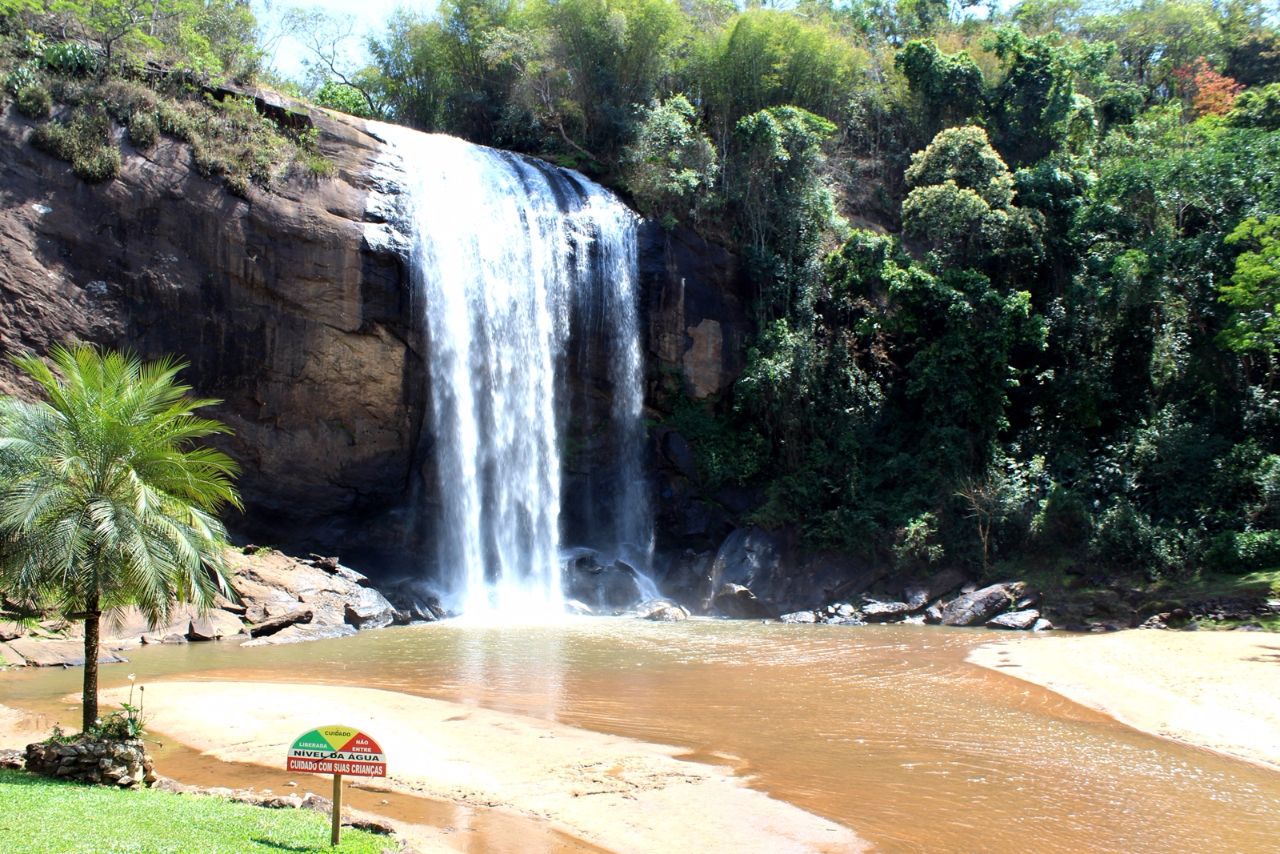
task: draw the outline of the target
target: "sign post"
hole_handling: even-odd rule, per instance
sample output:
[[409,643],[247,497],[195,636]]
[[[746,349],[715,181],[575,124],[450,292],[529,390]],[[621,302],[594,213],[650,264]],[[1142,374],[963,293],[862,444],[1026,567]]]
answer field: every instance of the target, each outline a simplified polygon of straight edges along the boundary
[[287,771],[333,774],[333,791],[331,825],[331,845],[336,846],[340,843],[342,776],[386,777],[386,758],[377,742],[356,728],[338,725],[330,725],[311,730],[294,741],[287,754]]

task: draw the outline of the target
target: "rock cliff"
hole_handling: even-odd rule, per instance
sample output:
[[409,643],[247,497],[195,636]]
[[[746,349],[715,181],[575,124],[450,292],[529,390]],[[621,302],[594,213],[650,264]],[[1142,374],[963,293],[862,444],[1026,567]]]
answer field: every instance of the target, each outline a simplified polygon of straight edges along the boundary
[[[422,460],[432,440],[420,431],[429,395],[402,238],[390,224],[396,207],[398,165],[365,123],[287,104],[285,109],[314,123],[321,150],[337,169],[330,179],[295,172],[268,193],[253,187],[243,199],[194,170],[189,145],[167,137],[145,154],[122,139],[123,163],[119,178],[103,185],[85,184],[65,164],[27,144],[32,125],[10,108],[0,119],[0,354],[36,350],[73,338],[132,350],[147,358],[176,353],[192,365],[184,377],[200,394],[224,400],[213,414],[236,431],[221,444],[241,464],[246,513],[229,526],[244,537],[307,550],[340,551],[365,565],[405,568],[414,565],[403,516],[410,491],[433,481]],[[713,401],[740,373],[748,324],[740,277],[732,257],[686,232],[668,232],[649,224],[641,232],[641,272],[651,400],[664,409],[681,396]],[[23,392],[13,371],[0,365],[0,392]]]

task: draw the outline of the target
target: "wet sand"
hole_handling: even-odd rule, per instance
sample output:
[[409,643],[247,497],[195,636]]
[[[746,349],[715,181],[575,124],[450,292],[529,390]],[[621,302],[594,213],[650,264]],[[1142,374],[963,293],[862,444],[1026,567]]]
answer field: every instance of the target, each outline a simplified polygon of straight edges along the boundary
[[1138,730],[1218,752],[1280,770],[1280,634],[1244,632],[1178,632],[1150,630],[1075,636],[1014,636],[974,649],[969,661],[1047,688],[1076,702],[1102,712]]
[[[612,736],[535,718],[376,689],[271,683],[160,682],[147,685],[146,706],[150,728],[225,762],[279,765],[291,740],[317,724],[340,723],[361,728],[378,738],[389,759],[388,788],[407,794],[508,811],[541,820],[574,837],[619,852],[688,849],[751,852],[847,852],[867,848],[850,829],[751,788],[726,768],[678,759],[679,749],[629,738]],[[120,691],[105,696],[108,703],[122,698]]]

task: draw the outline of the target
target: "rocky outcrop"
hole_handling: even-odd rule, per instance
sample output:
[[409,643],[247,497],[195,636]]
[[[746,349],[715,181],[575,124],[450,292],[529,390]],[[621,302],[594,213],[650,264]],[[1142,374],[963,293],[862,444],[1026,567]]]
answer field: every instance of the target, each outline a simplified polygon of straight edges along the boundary
[[[319,542],[358,541],[359,523],[398,503],[411,472],[421,419],[423,386],[403,260],[385,218],[394,184],[382,146],[360,123],[337,121],[318,111],[305,111],[318,133],[318,146],[335,167],[333,177],[319,178],[299,168],[269,193],[253,187],[243,199],[194,170],[189,145],[167,137],[143,154],[123,140],[120,178],[101,185],[85,184],[62,162],[26,143],[32,125],[11,109],[0,120],[0,164],[5,176],[0,223],[0,353],[44,349],[71,338],[130,348],[146,357],[177,353],[192,364],[184,376],[203,395],[224,400],[212,413],[235,430],[220,442],[243,466],[239,483],[249,511],[239,528]],[[0,391],[17,391],[15,375],[0,366]]]
[[[173,605],[165,625],[154,627],[136,606],[110,610],[102,616],[100,664],[127,661],[119,653],[142,644],[205,642],[250,635],[246,646],[290,643],[351,635],[360,630],[380,628],[395,622],[410,622],[415,616],[397,611],[379,591],[369,586],[367,578],[331,557],[293,558],[276,551],[250,547],[246,550],[229,550],[226,554],[231,586],[241,602],[218,597],[217,606],[201,613],[191,605]],[[58,629],[56,633],[40,626],[32,629],[13,623],[23,634],[0,645],[0,664],[11,666],[81,666],[84,662],[83,624],[46,621],[43,625]]]
[[365,576],[343,565],[335,558],[318,556],[307,559],[297,559],[276,551],[252,549],[252,554],[228,552],[227,561],[233,572],[232,584],[241,600],[252,638],[245,646],[290,643],[351,635],[358,630],[385,627],[398,619],[398,612],[380,592],[369,586]]

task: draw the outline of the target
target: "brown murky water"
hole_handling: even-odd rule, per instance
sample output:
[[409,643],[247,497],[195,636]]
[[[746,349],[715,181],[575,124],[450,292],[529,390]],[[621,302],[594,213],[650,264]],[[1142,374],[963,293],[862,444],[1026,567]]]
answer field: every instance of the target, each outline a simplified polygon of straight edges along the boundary
[[[128,671],[144,681],[170,676],[357,684],[467,703],[683,747],[691,760],[729,764],[770,794],[848,825],[883,851],[1081,852],[1208,851],[1275,852],[1280,847],[1280,773],[1143,735],[1035,686],[965,663],[967,650],[991,637],[988,633],[906,626],[855,628],[716,622],[653,624],[620,620],[583,620],[561,626],[488,628],[447,624],[387,630],[336,641],[241,651],[221,643],[137,650],[130,664],[104,669],[104,686],[124,683]],[[25,671],[0,674],[0,702],[57,717],[56,698],[78,690],[78,671]],[[220,773],[218,764],[186,755],[181,765],[192,782],[279,785],[284,775],[240,766]],[[418,801],[380,808],[416,820],[465,824],[481,839],[487,823],[509,820]],[[549,835],[532,846],[539,850],[568,850],[566,841]],[[373,809],[383,795],[368,792],[362,805]]]

